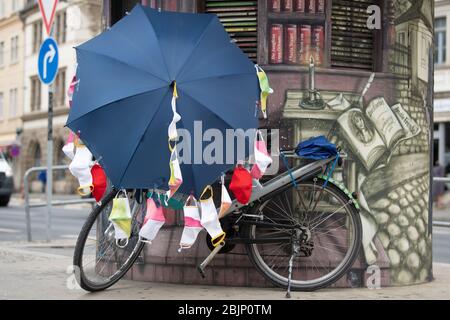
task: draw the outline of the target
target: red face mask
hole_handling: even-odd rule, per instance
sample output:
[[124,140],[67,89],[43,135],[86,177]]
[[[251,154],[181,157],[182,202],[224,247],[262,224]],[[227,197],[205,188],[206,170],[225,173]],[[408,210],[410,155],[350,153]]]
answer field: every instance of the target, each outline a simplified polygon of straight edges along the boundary
[[250,172],[241,165],[238,165],[234,170],[234,171],[229,188],[232,192],[236,198],[239,203],[243,204],[247,204],[250,200],[252,189],[252,178]]
[[107,180],[106,175],[104,171],[100,165],[96,164],[91,168],[91,173],[93,181],[93,183],[92,181],[94,187],[92,193],[94,197],[97,202],[101,200],[106,190],[107,186]]

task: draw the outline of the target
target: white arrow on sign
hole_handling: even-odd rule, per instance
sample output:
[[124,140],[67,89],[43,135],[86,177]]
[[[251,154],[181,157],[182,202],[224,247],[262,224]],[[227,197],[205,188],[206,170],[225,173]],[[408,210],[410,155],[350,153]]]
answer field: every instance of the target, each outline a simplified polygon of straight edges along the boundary
[[43,18],[44,24],[46,28],[47,34],[50,35],[51,27],[53,23],[54,18],[57,4],[58,4],[58,0],[38,0],[40,10]]
[[56,51],[52,43],[51,45],[50,43],[49,48],[50,50],[46,52],[45,56],[44,54],[43,65],[43,78],[46,79],[47,79],[47,64],[53,62],[54,58],[56,55]]

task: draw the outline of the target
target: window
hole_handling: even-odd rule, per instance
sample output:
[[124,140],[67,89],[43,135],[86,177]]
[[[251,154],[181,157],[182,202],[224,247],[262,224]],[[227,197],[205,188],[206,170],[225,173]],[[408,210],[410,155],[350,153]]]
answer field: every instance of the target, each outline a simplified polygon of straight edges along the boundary
[[54,103],[55,107],[61,107],[65,105],[65,99],[66,79],[66,70],[64,69],[60,69],[55,80],[55,86]]
[[20,2],[22,1],[18,0],[13,0],[12,3],[12,11],[15,12],[21,9],[20,6]]
[[41,44],[42,40],[42,21],[38,21],[32,24],[34,25],[32,26],[33,30],[33,40],[32,38],[33,44],[32,49],[32,53],[37,53]]
[[39,111],[41,107],[41,83],[37,76],[31,78],[31,110],[32,112],[37,111]]
[[215,13],[233,40],[250,59],[256,62],[257,58],[257,23],[258,1],[247,1],[243,2],[229,1],[223,1],[205,0],[205,12],[210,13]]
[[3,100],[4,100],[3,98],[3,94],[4,93],[0,92],[0,119],[3,119],[4,115]]
[[0,42],[0,66],[1,68],[4,64],[4,42]]
[[66,35],[67,29],[66,24],[67,26],[67,18],[65,10],[64,12],[60,12],[56,15],[55,20],[55,39],[59,45],[60,44],[65,43],[66,39]]
[[15,36],[11,38],[11,63],[15,63],[18,62],[19,52],[19,36]]
[[5,2],[4,0],[0,0],[0,18],[2,18],[5,14]]
[[435,21],[435,63],[438,64],[444,64],[446,61],[446,20],[445,16],[440,18],[436,18]]
[[15,117],[18,115],[17,108],[18,110],[18,89],[16,88],[10,90],[10,107],[9,116],[10,118]]
[[378,1],[368,0],[353,1],[349,6],[349,1],[343,0],[332,0],[332,13],[331,18],[332,22],[331,41],[331,67],[337,67],[352,68],[366,70],[375,70],[376,44],[376,31],[367,28],[367,22],[369,15],[367,8],[372,5],[379,5]]
[[37,142],[36,144],[33,156],[33,166],[37,167],[41,166],[41,156],[42,158],[40,146]]

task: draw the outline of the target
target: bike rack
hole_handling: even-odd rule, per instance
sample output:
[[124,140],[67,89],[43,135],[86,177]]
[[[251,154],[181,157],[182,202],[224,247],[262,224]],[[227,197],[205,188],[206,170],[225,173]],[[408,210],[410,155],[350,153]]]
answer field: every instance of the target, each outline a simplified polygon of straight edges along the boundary
[[[36,207],[44,207],[48,204],[45,202],[30,204],[29,191],[29,183],[28,179],[31,173],[38,172],[43,170],[47,170],[48,167],[42,166],[40,167],[33,167],[29,169],[25,172],[23,180],[24,186],[25,210],[26,219],[27,239],[28,242],[32,242],[30,209]],[[86,203],[90,203],[94,204],[96,201],[92,197],[87,199],[60,200],[51,201],[51,206],[55,206],[71,204]],[[67,165],[52,165],[52,171],[57,170],[66,170],[70,167]],[[47,221],[47,242],[50,242],[50,230],[51,226]]]

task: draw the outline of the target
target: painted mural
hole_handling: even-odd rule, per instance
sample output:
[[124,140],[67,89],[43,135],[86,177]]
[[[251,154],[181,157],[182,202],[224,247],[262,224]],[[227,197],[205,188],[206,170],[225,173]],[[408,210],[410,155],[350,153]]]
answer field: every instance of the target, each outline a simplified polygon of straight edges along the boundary
[[[381,268],[382,286],[412,284],[432,280],[432,269],[430,212],[430,133],[433,100],[433,0],[357,0],[350,7],[345,0],[271,0],[249,1],[240,3],[229,1],[225,9],[214,7],[225,1],[173,0],[141,0],[142,4],[165,10],[196,12],[221,12],[225,28],[238,46],[267,72],[274,92],[268,99],[268,119],[261,118],[261,127],[280,129],[279,144],[281,148],[295,147],[298,142],[314,136],[324,135],[341,147],[346,155],[343,167],[335,172],[333,179],[343,182],[349,190],[358,194],[364,231],[363,252],[352,270],[360,279],[358,285],[364,286],[367,267],[374,266]],[[232,18],[227,17],[227,10],[233,11]],[[129,7],[138,1],[131,0]]]
[[[348,85],[339,83],[332,85],[326,82],[333,76],[323,74],[318,76],[314,66],[310,66],[304,82],[310,86],[306,88],[287,87],[282,109],[281,119],[292,137],[289,144],[320,134],[326,135],[335,143],[342,147],[347,154],[345,169],[335,178],[344,182],[350,190],[358,192],[364,231],[364,259],[367,265],[377,265],[383,269],[385,283],[393,285],[423,282],[431,278],[431,235],[429,231],[430,141],[430,123],[432,87],[430,83],[433,65],[432,56],[432,2],[399,0],[385,4],[391,14],[391,20],[383,23],[390,28],[382,33],[392,39],[384,44],[386,70],[382,72],[363,72],[357,74],[356,90],[347,90]],[[319,96],[322,103],[310,104]],[[348,76],[337,73],[343,82]]]

